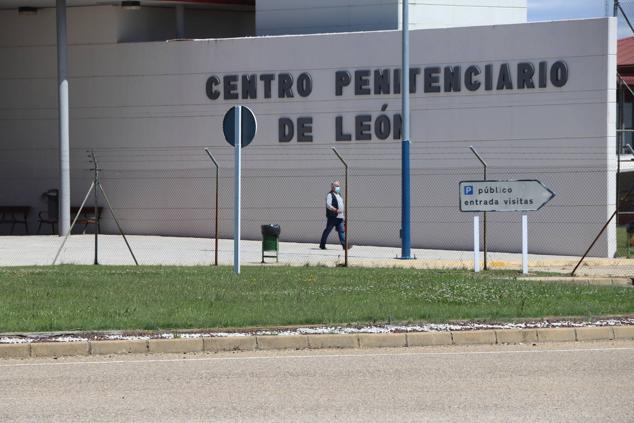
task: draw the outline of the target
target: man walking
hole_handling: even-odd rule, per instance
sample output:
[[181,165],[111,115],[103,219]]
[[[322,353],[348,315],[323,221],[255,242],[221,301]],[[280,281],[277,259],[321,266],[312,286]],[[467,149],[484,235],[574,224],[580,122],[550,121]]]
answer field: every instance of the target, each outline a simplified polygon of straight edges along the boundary
[[340,193],[340,181],[335,181],[331,183],[331,188],[326,197],[326,210],[327,224],[320,241],[320,249],[326,249],[326,243],[329,235],[333,228],[336,228],[341,245],[345,250],[345,234],[344,223],[345,219],[344,212],[344,201]]

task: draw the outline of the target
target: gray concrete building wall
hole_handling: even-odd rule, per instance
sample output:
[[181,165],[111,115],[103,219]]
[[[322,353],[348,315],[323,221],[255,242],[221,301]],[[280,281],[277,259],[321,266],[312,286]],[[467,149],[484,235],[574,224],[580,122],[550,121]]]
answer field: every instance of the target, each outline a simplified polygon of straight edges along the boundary
[[382,30],[396,29],[398,24],[398,0],[324,0],[317,2],[309,0],[261,0],[256,2],[256,35],[270,35],[305,34]]
[[[260,223],[281,223],[283,240],[317,242],[324,223],[323,201],[331,179],[342,177],[342,168],[330,150],[333,145],[350,161],[350,237],[356,244],[399,245],[400,209],[400,142],[391,135],[384,140],[378,138],[375,125],[384,114],[392,121],[401,108],[399,94],[375,94],[372,75],[368,94],[363,72],[400,67],[400,33],[393,31],[352,34],[213,40],[169,43],[91,44],[70,47],[72,203],[79,204],[91,180],[85,150],[95,147],[104,167],[104,183],[128,233],[209,236],[213,233],[213,171],[201,148],[208,145],[221,163],[221,237],[231,237],[233,153],[221,136],[222,115],[234,104],[248,104],[260,120],[256,141],[244,151],[243,235],[249,239],[260,239]],[[529,214],[530,252],[581,255],[614,209],[615,117],[616,28],[614,19],[593,20],[412,31],[412,66],[416,68],[479,67],[481,87],[471,92],[463,84],[460,92],[424,92],[424,74],[416,76],[418,91],[412,95],[412,145],[413,247],[471,249],[471,216],[458,211],[458,181],[480,178],[481,170],[467,148],[473,144],[489,162],[490,179],[540,179],[558,195],[545,209]],[[39,194],[56,186],[56,132],[55,45],[26,47],[3,42],[0,51],[0,132],[2,155],[0,204],[30,204],[37,210],[43,208]],[[264,82],[257,80],[257,98],[230,100],[208,98],[205,86],[211,76],[228,77],[254,75],[274,74],[271,97],[266,99]],[[517,64],[547,62],[549,66],[560,60],[567,64],[569,79],[559,88],[548,79],[546,88],[518,88]],[[489,214],[489,249],[514,252],[520,250],[519,214]],[[297,131],[290,142],[280,142],[280,119],[291,119],[297,128],[298,118],[312,118],[311,142],[297,142]],[[278,98],[280,75],[289,73],[297,83],[303,73],[311,75],[312,91],[303,98],[293,84],[293,98]],[[486,90],[484,72],[490,64],[496,86],[502,66],[508,64],[514,89]],[[612,224],[591,253],[600,257],[614,254],[616,229]],[[353,80],[336,95],[337,71],[348,71]],[[355,140],[355,121],[362,115],[361,139],[370,133],[370,140]],[[113,220],[106,215],[103,228],[114,233]],[[336,141],[337,133],[351,134],[352,141]],[[361,75],[357,95],[353,79]]]
[[219,38],[242,37],[255,36],[256,20],[256,16],[254,11],[239,10],[224,10],[186,9],[185,14],[186,38]]
[[[176,38],[176,16],[175,7],[143,7],[137,10],[128,10],[118,6],[104,5],[103,6],[69,7],[67,11],[68,21],[68,44],[101,44],[106,43],[163,41]],[[255,35],[255,12],[244,9],[233,9],[211,10],[199,9],[193,10],[185,9],[185,38],[222,38],[251,36]],[[34,14],[19,14],[16,9],[0,9],[0,45],[13,46],[39,46],[56,44],[55,8],[41,8]]]
[[[56,44],[56,27],[55,8],[41,8],[34,14],[21,14],[15,9],[0,10],[0,46],[12,47],[17,46],[42,46]],[[68,44],[92,44],[116,42],[118,37],[117,8],[108,5],[106,6],[68,8]]]
[[[253,36],[255,32],[255,12],[247,9],[186,9],[184,11],[184,38],[224,38]],[[117,23],[117,42],[135,42],[162,41],[177,38],[176,9],[172,7],[143,7],[137,10],[127,10],[120,7],[114,7]]]
[[[410,6],[410,28],[415,29],[423,29],[457,27],[522,23],[527,23],[527,0],[424,0],[412,2]],[[398,28],[402,28],[402,15],[399,11],[399,19]],[[402,6],[402,0],[398,0],[400,11]]]
[[[316,33],[327,33],[400,29],[402,21],[402,0],[321,0],[317,2],[312,0],[257,0],[256,5],[256,35],[278,35]],[[424,0],[410,3],[410,29],[422,29],[501,24],[523,23],[527,22],[527,0]]]

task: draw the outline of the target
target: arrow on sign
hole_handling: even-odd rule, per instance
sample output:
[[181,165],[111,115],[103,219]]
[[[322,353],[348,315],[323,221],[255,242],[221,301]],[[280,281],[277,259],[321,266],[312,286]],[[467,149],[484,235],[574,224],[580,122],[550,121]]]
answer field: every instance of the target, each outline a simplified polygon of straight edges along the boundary
[[555,197],[555,193],[546,187],[539,180],[511,180],[507,181],[460,181],[460,210],[464,212],[510,212],[533,211],[538,210]]

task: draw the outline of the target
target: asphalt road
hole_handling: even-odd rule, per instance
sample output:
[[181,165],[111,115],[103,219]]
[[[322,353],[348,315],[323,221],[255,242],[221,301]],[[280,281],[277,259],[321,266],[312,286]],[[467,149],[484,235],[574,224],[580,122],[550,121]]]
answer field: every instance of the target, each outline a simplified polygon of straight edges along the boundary
[[419,348],[367,350],[268,352],[251,353],[71,358],[61,359],[0,360],[0,421],[92,422],[303,421],[385,421],[465,421],[634,422],[634,342],[603,342],[514,346]]

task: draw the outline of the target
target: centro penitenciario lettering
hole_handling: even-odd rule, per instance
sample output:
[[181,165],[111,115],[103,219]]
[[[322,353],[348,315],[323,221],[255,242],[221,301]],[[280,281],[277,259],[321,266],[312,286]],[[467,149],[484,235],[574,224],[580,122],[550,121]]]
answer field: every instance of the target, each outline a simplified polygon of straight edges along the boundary
[[[462,92],[528,90],[565,87],[569,78],[569,68],[562,59],[550,63],[546,61],[510,63],[410,67],[410,94],[422,93],[427,95]],[[309,72],[281,73],[263,73],[212,75],[207,79],[205,89],[208,99],[213,101],[256,100],[309,98],[316,88]],[[401,70],[397,68],[381,68],[376,69],[338,70],[333,73],[334,97],[387,96],[401,95]],[[359,114],[352,117],[340,115],[335,117],[335,132],[332,137],[338,142],[384,140],[390,138],[401,139],[402,116],[397,113],[386,113],[387,106],[383,105],[377,114]],[[314,117],[310,116],[291,117],[281,116],[278,125],[278,142],[313,142]]]

